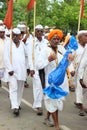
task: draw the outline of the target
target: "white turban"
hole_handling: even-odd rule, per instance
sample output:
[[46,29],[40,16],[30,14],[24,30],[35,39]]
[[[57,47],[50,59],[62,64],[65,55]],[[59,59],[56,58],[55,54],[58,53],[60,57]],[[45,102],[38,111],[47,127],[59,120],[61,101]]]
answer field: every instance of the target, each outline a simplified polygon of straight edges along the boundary
[[15,34],[20,34],[21,33],[20,29],[16,28],[15,28],[11,31]]
[[4,26],[0,26],[0,31],[6,32],[5,31],[5,30]]
[[39,24],[39,25],[36,26],[35,29],[43,29],[43,26]]

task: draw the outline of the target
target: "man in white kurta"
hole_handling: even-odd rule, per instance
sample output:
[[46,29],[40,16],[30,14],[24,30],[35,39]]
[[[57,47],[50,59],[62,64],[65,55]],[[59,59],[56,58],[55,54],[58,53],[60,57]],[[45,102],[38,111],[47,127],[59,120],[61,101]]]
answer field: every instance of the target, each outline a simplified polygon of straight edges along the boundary
[[4,60],[4,40],[5,36],[4,38],[5,32],[5,30],[3,26],[0,26],[0,88],[1,86],[1,78],[3,78],[4,74],[5,67]]
[[[2,26],[0,26],[0,83],[1,81],[1,79],[4,75],[5,66],[4,61],[4,46],[5,32],[5,28]],[[1,83],[0,84],[1,86]]]
[[[14,28],[12,34],[13,32],[12,37],[12,48],[11,49],[10,43],[11,42],[6,42],[5,47],[5,52],[4,57],[6,68],[8,72],[9,78],[9,92],[11,103],[11,108],[14,109],[14,113],[15,115],[19,115],[19,108],[21,103],[23,92],[24,86],[24,82],[26,79],[26,73],[25,58],[25,54],[24,43],[21,41],[19,41],[20,30],[18,28]],[[10,48],[12,52],[11,54],[10,50]]]
[[[28,28],[27,31],[28,34],[26,34],[23,41],[24,41],[25,48],[26,52],[30,51],[28,49],[29,45],[30,46],[32,39],[33,41],[33,36],[30,34]],[[28,54],[29,53],[26,53],[25,57],[26,65],[27,74],[29,75],[30,71],[29,67]],[[27,78],[24,85],[26,88],[30,86],[29,85],[27,82]],[[28,35],[28,36],[27,37],[27,35]]]
[[4,26],[0,26],[0,85],[1,87],[1,82],[4,77],[5,80],[3,81],[7,81],[7,75],[5,76],[6,69],[5,69],[4,56],[4,47],[5,43],[8,39],[9,38],[5,37],[5,27]]
[[[28,49],[27,45],[28,47],[28,43],[30,43],[30,42],[33,38],[33,36],[29,33],[29,29],[26,25],[25,23],[21,23],[17,25],[17,28],[19,28],[21,32],[20,41],[21,39],[24,43],[25,48],[26,52],[25,58],[26,64],[26,72],[28,77],[30,71],[29,70],[29,66],[28,57],[27,50],[28,52],[27,47]],[[27,88],[29,87],[29,84],[27,82],[27,77],[26,80],[24,84],[24,87]]]
[[82,101],[84,108],[83,107],[84,112],[86,107],[86,113],[87,111],[87,47],[86,47],[81,61],[78,71],[78,79],[82,88],[83,99]]
[[78,71],[81,61],[83,57],[84,52],[86,47],[87,39],[83,36],[85,36],[86,33],[87,35],[87,31],[83,30],[81,30],[80,32],[79,30],[78,37],[78,41],[79,39],[78,44],[78,49],[76,51],[76,56],[75,60],[76,64],[76,104],[78,104],[81,110],[79,111],[79,115],[82,116],[84,116],[84,113],[82,109],[83,109],[83,94],[81,85],[78,78]]
[[43,33],[43,26],[41,25],[37,25],[35,29],[35,36],[36,36],[34,40],[32,40],[28,47],[29,48],[28,51],[29,52],[28,57],[29,61],[28,59],[29,62],[30,74],[33,78],[33,91],[34,99],[33,108],[37,109],[37,113],[38,115],[42,115],[42,107],[41,109],[42,105],[42,97],[43,99],[42,86],[41,81],[39,75],[39,73],[36,67],[36,64],[37,58],[41,50],[45,48],[44,47],[48,46],[47,45],[47,41],[48,42],[45,38],[44,40]]

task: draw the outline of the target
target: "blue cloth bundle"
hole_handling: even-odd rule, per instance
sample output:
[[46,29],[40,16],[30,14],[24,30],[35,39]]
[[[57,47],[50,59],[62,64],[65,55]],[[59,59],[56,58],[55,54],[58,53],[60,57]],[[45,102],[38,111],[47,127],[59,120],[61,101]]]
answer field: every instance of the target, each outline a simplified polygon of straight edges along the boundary
[[72,50],[76,50],[78,48],[78,44],[75,38],[74,37],[73,35],[70,39],[68,49],[64,55],[61,61],[58,65],[56,69],[53,70],[55,71],[53,71],[49,74],[48,79],[49,86],[43,89],[43,93],[47,95],[49,97],[53,99],[58,99],[63,97],[67,95],[68,93],[68,92],[63,90],[60,86],[63,82],[65,77],[66,71],[67,68],[69,63],[68,58],[68,54],[72,53]]

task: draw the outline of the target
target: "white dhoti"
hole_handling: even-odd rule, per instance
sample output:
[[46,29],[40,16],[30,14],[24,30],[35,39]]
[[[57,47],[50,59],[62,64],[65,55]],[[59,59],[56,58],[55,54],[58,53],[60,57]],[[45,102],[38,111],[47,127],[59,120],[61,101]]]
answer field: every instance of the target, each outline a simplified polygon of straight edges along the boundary
[[9,81],[9,90],[11,103],[11,107],[12,109],[17,108],[18,109],[21,103],[23,93],[24,87],[24,81],[20,80],[17,80],[15,76],[10,76]]
[[47,112],[48,111],[51,113],[55,112],[57,110],[62,111],[63,109],[63,100],[61,99],[55,99],[47,98],[49,99],[45,99],[44,102]]

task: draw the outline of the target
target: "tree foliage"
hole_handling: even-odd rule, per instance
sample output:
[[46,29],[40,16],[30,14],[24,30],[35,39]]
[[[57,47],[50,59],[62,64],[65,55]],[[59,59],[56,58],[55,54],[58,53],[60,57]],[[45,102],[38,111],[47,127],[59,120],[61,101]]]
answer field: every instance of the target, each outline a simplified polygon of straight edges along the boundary
[[[42,24],[43,26],[47,25],[51,27],[52,26],[56,26],[56,28],[58,28],[62,29],[66,32],[72,32],[70,31],[77,32],[78,25],[78,21],[80,6],[80,2],[76,0],[64,0],[64,2],[60,2],[59,4],[58,0],[54,0],[51,2],[48,0],[36,0],[36,24]],[[33,20],[34,14],[34,9],[33,9],[30,11],[26,12],[26,7],[29,1],[30,0],[15,0],[17,1],[14,4],[13,22],[15,27],[20,21],[25,21],[29,27],[33,30],[33,24],[34,18]],[[87,25],[87,16],[86,18],[87,12],[87,2],[85,2],[85,10],[84,12],[85,18],[81,19],[81,29],[86,29]],[[6,0],[2,0],[2,1],[4,4],[4,5],[3,9],[0,9],[0,19],[2,19],[3,20],[5,16],[7,8],[6,3],[5,5]]]

